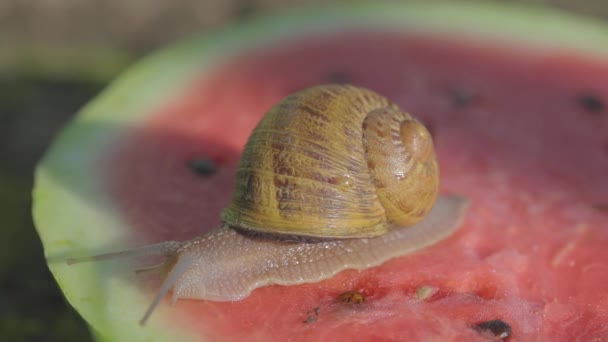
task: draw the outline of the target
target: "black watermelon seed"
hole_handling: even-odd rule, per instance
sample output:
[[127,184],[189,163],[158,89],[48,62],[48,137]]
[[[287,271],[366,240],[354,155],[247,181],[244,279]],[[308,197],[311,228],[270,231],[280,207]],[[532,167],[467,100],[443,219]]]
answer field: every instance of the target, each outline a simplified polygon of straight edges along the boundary
[[468,91],[460,89],[452,89],[450,92],[450,100],[454,108],[463,108],[468,107],[475,104],[475,103],[479,102],[480,98],[479,96],[472,93]]
[[193,159],[188,162],[188,167],[195,173],[199,175],[206,176],[212,175],[217,171],[217,167],[213,161],[208,159]]
[[474,327],[475,330],[482,334],[490,337],[496,340],[506,340],[511,336],[512,332],[510,325],[503,321],[498,319],[494,320],[491,320],[478,323]]
[[579,104],[588,112],[594,114],[601,113],[604,109],[604,103],[600,99],[600,98],[594,95],[590,94],[581,94],[578,99]]
[[302,322],[306,324],[309,324],[317,321],[320,313],[320,308],[318,307],[316,307],[312,310],[308,310],[306,313],[307,316]]
[[317,319],[316,317],[312,316],[307,316],[307,317],[304,321],[303,319],[303,323],[308,324],[315,322]]

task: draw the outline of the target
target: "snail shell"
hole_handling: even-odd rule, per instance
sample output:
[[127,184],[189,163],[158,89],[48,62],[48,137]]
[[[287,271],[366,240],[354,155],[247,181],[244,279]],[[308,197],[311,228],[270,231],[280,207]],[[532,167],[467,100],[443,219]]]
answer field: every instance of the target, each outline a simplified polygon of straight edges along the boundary
[[144,324],[155,308],[171,289],[174,301],[183,298],[229,301],[244,299],[256,288],[271,284],[288,285],[316,282],[328,278],[345,269],[362,269],[378,265],[394,257],[424,248],[450,235],[460,224],[467,201],[457,196],[438,196],[438,168],[431,136],[423,125],[378,94],[365,89],[341,85],[324,85],[303,90],[287,97],[269,110],[250,136],[240,159],[232,201],[222,213],[222,224],[206,234],[184,242],[171,241],[121,252],[69,260],[68,263],[125,256],[164,255],[166,262],[146,270],[160,271],[165,278],[160,290],[140,323]]
[[424,126],[383,97],[369,90],[348,86],[326,85],[306,89],[289,96],[269,110],[250,136],[242,154],[236,176],[235,190],[230,205],[222,212],[222,219],[228,226],[265,233],[322,238],[348,238],[371,237],[385,234],[390,227],[411,225],[419,221],[428,213],[436,199],[438,188],[438,169],[431,136]]

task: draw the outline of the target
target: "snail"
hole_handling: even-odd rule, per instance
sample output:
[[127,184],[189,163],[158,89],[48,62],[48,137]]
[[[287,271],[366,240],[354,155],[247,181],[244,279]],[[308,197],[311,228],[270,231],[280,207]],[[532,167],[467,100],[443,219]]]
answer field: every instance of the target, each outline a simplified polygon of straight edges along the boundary
[[269,110],[254,129],[243,150],[236,173],[235,187],[230,204],[221,213],[222,224],[207,233],[187,241],[168,241],[125,251],[67,260],[71,263],[128,256],[162,255],[166,262],[143,270],[159,271],[165,276],[162,285],[139,324],[144,324],[164,297],[171,291],[173,303],[179,298],[202,299],[216,301],[236,301],[247,297],[254,289],[271,284],[288,285],[317,282],[328,278],[345,269],[365,269],[436,243],[452,234],[460,226],[467,200],[457,196],[438,195],[439,171],[431,135],[421,123],[375,92],[348,85],[320,85],[290,94]]

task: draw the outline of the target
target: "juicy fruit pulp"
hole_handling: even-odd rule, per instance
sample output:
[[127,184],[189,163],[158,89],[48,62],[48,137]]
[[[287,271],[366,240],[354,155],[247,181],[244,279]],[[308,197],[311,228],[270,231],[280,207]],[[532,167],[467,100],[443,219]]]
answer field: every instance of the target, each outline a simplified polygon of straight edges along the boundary
[[[323,283],[284,288],[275,286],[257,290],[244,301],[225,304],[193,301],[179,304],[175,314],[207,333],[214,330],[223,336],[236,338],[254,332],[286,337],[306,332],[308,337],[328,338],[334,334],[372,337],[365,327],[369,324],[381,324],[382,331],[401,338],[423,338],[427,334],[443,336],[473,336],[478,333],[467,327],[479,321],[501,319],[509,323],[515,336],[601,336],[608,313],[605,308],[608,293],[601,284],[607,275],[607,252],[600,246],[608,240],[608,233],[600,227],[607,214],[593,210],[594,203],[602,201],[608,190],[603,176],[608,172],[608,160],[600,139],[607,126],[577,101],[580,92],[591,91],[599,98],[608,98],[608,88],[597,74],[608,76],[608,65],[593,64],[575,55],[518,55],[499,48],[477,47],[461,43],[447,43],[426,38],[373,34],[348,33],[302,41],[231,62],[204,79],[172,107],[161,111],[113,154],[109,187],[138,233],[163,239],[170,225],[172,237],[188,237],[213,226],[216,215],[228,199],[237,154],[220,155],[210,142],[221,141],[228,146],[240,146],[266,108],[289,91],[324,81],[336,68],[352,82],[377,90],[417,114],[433,128],[442,172],[442,191],[463,194],[472,200],[465,225],[457,236],[412,256],[394,260],[376,268],[361,272],[347,271]],[[226,158],[217,174],[203,179],[182,166],[190,157],[199,155]],[[365,293],[368,300],[364,308],[345,308],[333,303],[336,295],[351,288]],[[439,292],[423,302],[411,296],[419,286],[435,286]],[[182,145],[179,140],[162,138],[165,132],[208,140]],[[321,313],[312,324],[303,324],[307,311],[319,306]],[[455,92],[465,93],[472,98],[464,105],[453,98]],[[362,46],[375,46],[374,55],[356,55]],[[221,95],[233,93],[239,102],[217,100]],[[166,193],[179,193],[179,201],[167,201]],[[140,167],[146,167],[146,179],[138,181]],[[561,323],[565,318],[573,322],[565,330]],[[159,225],[165,216],[173,222]],[[165,168],[150,168],[160,161]],[[303,65],[296,56],[309,62]]]
[[[76,240],[92,247],[104,228],[112,232],[105,240],[109,245],[113,239],[135,245],[171,239],[185,240],[219,224],[219,213],[229,199],[237,156],[252,128],[267,109],[286,94],[314,84],[345,81],[377,91],[421,119],[434,134],[441,172],[441,192],[462,194],[471,200],[463,227],[454,237],[420,252],[365,271],[345,271],[324,282],[291,287],[271,286],[256,290],[247,299],[232,303],[181,301],[154,318],[194,338],[225,339],[329,340],[346,339],[371,340],[486,339],[479,329],[498,326],[520,340],[590,340],[607,337],[608,307],[608,252],[604,247],[608,241],[606,205],[608,164],[606,103],[608,98],[608,58],[593,58],[568,49],[520,47],[448,35],[335,30],[318,35],[295,38],[227,58],[170,99],[138,113],[137,124],[102,130],[104,123],[73,128],[42,167],[60,189],[52,193],[37,190],[37,226],[62,227],[48,222],[75,214],[48,204],[43,216],[43,200],[64,195],[86,204],[79,216],[90,222],[89,231],[76,222],[63,240],[43,238],[46,248],[73,253]],[[155,291],[158,283],[153,277],[142,282],[117,277],[118,269],[101,268],[86,278],[83,268],[64,269],[51,265],[66,290],[66,294],[103,335],[144,337],[136,323],[149,295],[137,310],[127,304],[143,287]],[[218,170],[204,178],[186,166],[192,159],[212,159]],[[354,307],[335,300],[351,289],[363,294],[365,302]],[[100,177],[79,179],[83,160],[92,155],[86,165]],[[106,108],[99,118],[131,109],[125,104]],[[109,145],[94,144],[102,134],[121,138]],[[128,101],[114,93],[115,102]],[[142,96],[154,104],[154,96]],[[162,70],[154,68],[156,80]],[[113,232],[115,226],[128,231]],[[107,125],[121,121],[114,118]]]

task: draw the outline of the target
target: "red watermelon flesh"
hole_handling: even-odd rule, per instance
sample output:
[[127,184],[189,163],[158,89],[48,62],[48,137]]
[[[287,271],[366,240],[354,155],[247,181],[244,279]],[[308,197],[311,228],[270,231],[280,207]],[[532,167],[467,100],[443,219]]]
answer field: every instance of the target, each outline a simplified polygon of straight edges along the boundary
[[[179,300],[171,312],[171,326],[214,340],[341,340],[460,341],[487,340],[487,336],[472,328],[480,322],[500,319],[511,327],[513,341],[578,341],[608,340],[608,176],[608,61],[570,52],[540,49],[523,51],[512,46],[472,43],[464,39],[440,39],[431,36],[347,31],[302,38],[255,50],[221,62],[215,70],[190,85],[187,91],[149,117],[134,133],[117,143],[105,161],[105,178],[112,197],[131,225],[136,243],[189,239],[219,224],[219,212],[229,200],[237,158],[251,130],[267,109],[291,91],[322,83],[346,82],[372,89],[384,95],[427,124],[434,136],[441,170],[441,192],[462,194],[471,200],[463,225],[455,235],[434,246],[365,271],[345,271],[321,283],[287,287],[269,286],[255,290],[248,298],[237,302],[213,302],[201,300]],[[200,158],[213,160],[219,167],[214,175],[200,176],[187,167],[189,161]],[[336,302],[337,295],[348,290],[359,290],[366,298],[365,304],[351,305]],[[151,296],[158,287],[158,278],[145,278]],[[417,289],[430,289],[428,298],[418,298]]]

